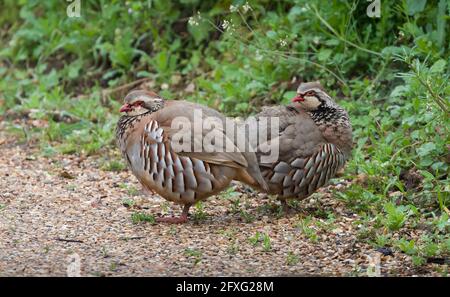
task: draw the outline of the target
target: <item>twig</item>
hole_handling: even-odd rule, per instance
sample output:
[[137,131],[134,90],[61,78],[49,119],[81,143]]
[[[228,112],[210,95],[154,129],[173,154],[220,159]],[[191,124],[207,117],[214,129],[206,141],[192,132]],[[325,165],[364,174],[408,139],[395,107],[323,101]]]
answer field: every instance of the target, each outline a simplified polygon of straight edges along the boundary
[[60,241],[66,242],[79,243],[83,243],[83,241],[81,240],[69,239],[65,239],[57,237],[56,239],[55,237],[55,240]]
[[445,102],[443,98],[441,98],[439,94],[435,93],[431,87],[428,82],[423,81],[419,74],[417,73],[416,77],[420,83],[424,86],[425,86],[428,91],[432,96],[435,100],[435,101],[440,107],[444,112],[449,113],[449,112],[446,105],[445,106]]
[[121,237],[120,239],[125,241],[132,240],[136,240],[146,238],[143,236],[137,236],[133,237]]
[[253,35],[255,35],[255,33],[251,26],[248,23],[245,18],[243,14],[238,10],[238,13],[246,26]]

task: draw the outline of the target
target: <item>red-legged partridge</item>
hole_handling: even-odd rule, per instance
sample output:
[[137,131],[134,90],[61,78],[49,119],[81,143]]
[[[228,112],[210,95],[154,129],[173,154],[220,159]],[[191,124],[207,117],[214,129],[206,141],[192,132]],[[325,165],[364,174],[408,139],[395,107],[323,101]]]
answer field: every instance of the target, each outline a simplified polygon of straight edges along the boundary
[[[303,199],[314,193],[316,189],[325,185],[344,165],[351,153],[352,143],[352,129],[347,112],[333,101],[318,82],[303,83],[298,87],[296,97],[292,99],[292,103],[286,106],[278,106],[266,108],[256,116],[258,120],[264,117],[279,117],[279,134],[261,146],[267,145],[274,141],[279,141],[279,157],[275,162],[267,163],[260,162],[260,169],[270,189],[269,193],[277,195],[286,209],[286,199],[292,198]],[[263,154],[260,150],[257,154],[260,161]],[[269,129],[266,125],[264,129]]]
[[[124,99],[125,103],[119,111],[125,114],[119,120],[116,133],[117,141],[123,156],[132,172],[144,187],[157,193],[167,200],[184,205],[181,217],[158,217],[156,221],[174,223],[182,223],[187,221],[188,212],[191,205],[223,190],[234,180],[241,181],[253,186],[259,186],[268,189],[260,172],[255,153],[241,153],[225,135],[224,129],[202,129],[196,132],[194,120],[202,120],[207,117],[213,117],[224,121],[225,117],[213,109],[200,105],[184,101],[164,100],[155,93],[141,90],[136,90],[129,93]],[[209,133],[217,134],[234,147],[234,152],[220,152],[220,149],[210,151],[189,149],[176,151],[172,139],[187,131],[181,131],[181,125],[173,125],[175,120],[185,119],[194,128],[186,132],[192,132],[191,140],[193,144],[202,142],[203,138]],[[204,115],[202,119],[197,119],[199,110]]]

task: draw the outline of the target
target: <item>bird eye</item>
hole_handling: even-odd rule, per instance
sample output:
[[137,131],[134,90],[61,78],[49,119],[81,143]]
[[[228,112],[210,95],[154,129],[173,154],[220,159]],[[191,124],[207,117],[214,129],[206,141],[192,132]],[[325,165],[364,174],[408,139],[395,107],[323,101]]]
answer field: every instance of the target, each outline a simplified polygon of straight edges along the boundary
[[315,92],[313,91],[309,91],[304,95],[309,96],[315,96]]

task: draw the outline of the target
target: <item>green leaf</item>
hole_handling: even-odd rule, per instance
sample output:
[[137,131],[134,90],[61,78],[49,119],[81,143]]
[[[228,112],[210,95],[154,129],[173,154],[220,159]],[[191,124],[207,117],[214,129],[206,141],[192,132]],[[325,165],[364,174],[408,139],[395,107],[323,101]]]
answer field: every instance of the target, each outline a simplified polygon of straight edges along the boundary
[[434,174],[433,176],[430,172],[423,170],[419,172],[422,174],[423,177],[424,175],[425,179],[429,180],[433,180],[435,179]]
[[400,86],[396,86],[392,92],[391,91],[390,97],[395,98],[403,96],[409,90],[408,86],[402,85],[398,85]]
[[424,157],[429,155],[432,151],[436,150],[436,146],[434,143],[430,142],[429,142],[422,145],[416,150],[419,156]]
[[209,34],[209,33],[212,29],[211,25],[207,22],[201,19],[197,19],[196,23],[191,25],[191,24],[188,25],[188,29],[194,39],[196,44],[198,44],[202,41],[208,38]]
[[242,103],[238,103],[235,107],[236,111],[242,112],[246,112],[248,109],[248,103],[246,102],[240,102]]
[[437,19],[437,43],[439,47],[442,47],[444,40],[445,42],[446,28],[446,15],[447,3],[450,11],[450,2],[447,0],[440,0],[439,4],[438,5],[438,12],[436,17]]
[[152,73],[151,73],[147,71],[140,71],[137,73],[137,77],[152,77]]
[[403,54],[405,50],[410,51],[410,49],[406,47],[388,46],[384,48],[383,49],[381,52],[383,55],[388,56],[394,55],[397,54]]
[[272,39],[275,39],[277,37],[277,33],[274,31],[268,31],[267,33],[266,31],[266,36]]
[[320,50],[317,56],[318,60],[324,62],[322,61],[327,61],[330,57],[333,51],[330,49],[324,49]]
[[415,14],[423,11],[425,7],[427,0],[406,0],[406,6],[408,14],[411,16]]
[[373,109],[369,112],[369,114],[371,117],[375,117],[379,115],[380,114],[380,110],[377,108]]
[[446,66],[447,62],[443,59],[440,59],[434,63],[431,67],[430,69],[430,73],[444,73]]

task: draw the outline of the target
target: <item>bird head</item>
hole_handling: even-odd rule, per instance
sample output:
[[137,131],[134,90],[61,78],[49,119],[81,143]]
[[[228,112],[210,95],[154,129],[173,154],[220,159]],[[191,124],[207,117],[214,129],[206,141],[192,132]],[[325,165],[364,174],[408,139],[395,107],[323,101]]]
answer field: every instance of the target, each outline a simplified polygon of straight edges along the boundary
[[293,103],[298,103],[300,107],[304,110],[309,111],[314,111],[318,110],[322,108],[330,107],[334,107],[336,105],[329,95],[326,93],[320,83],[318,81],[312,82],[303,83],[298,87],[296,96],[292,100]]
[[164,106],[164,99],[155,93],[150,91],[142,90],[134,90],[128,93],[124,99],[124,105],[120,109],[120,113],[125,113],[129,116],[134,116],[142,114],[149,112],[154,112],[160,109]]

